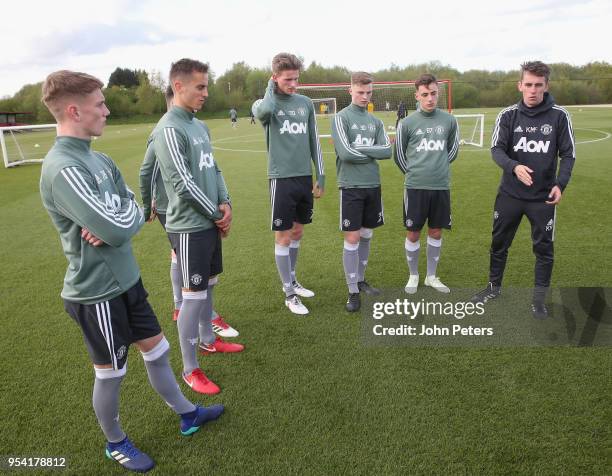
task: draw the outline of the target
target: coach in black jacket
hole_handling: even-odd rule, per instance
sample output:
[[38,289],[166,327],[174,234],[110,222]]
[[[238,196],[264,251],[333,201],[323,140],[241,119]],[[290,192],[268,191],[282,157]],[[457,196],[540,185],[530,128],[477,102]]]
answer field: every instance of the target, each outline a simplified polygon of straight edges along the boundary
[[[504,170],[494,207],[492,242],[490,252],[490,264],[489,285],[473,297],[474,302],[485,302],[499,296],[508,252],[523,215],[530,220],[534,253],[536,257],[535,272],[535,285],[532,306],[533,315],[537,318],[547,318],[547,311],[544,302],[551,278],[554,253],[553,247],[556,213],[556,208],[569,181],[575,160],[575,144],[570,116],[566,110],[556,105],[551,95],[547,92],[550,71],[547,65],[539,61],[525,63],[521,67],[521,80],[517,83],[523,97],[520,102],[501,111],[497,118],[493,132],[491,149],[493,160]],[[558,165],[558,157],[562,158]]]

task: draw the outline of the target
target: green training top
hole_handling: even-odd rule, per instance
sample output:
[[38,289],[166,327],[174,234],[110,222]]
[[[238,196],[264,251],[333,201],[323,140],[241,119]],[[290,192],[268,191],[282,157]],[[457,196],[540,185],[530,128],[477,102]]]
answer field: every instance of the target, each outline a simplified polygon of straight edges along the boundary
[[218,204],[231,203],[223,176],[214,159],[208,126],[196,119],[193,113],[174,105],[160,120],[151,135],[155,155],[158,161],[168,201],[166,212],[166,231],[176,233],[196,232],[215,227],[214,221],[222,217]]
[[[131,288],[139,280],[140,272],[132,251],[130,239],[137,233],[144,223],[143,212],[134,199],[134,195],[127,187],[117,167],[108,156],[90,149],[90,140],[63,136],[57,137],[54,145],[45,157],[41,172],[40,191],[43,204],[59,234],[64,253],[68,261],[68,266],[61,295],[66,300],[87,304],[94,304],[114,298]],[[106,244],[95,248],[80,237],[84,227]]]
[[380,179],[379,166],[377,160],[388,159],[392,156],[391,144],[385,131],[383,122],[369,113],[366,109],[354,104],[351,104],[332,117],[332,136],[336,153],[337,180],[340,188],[357,188],[376,187],[380,186]]
[[145,221],[150,219],[152,208],[152,202],[155,201],[156,212],[160,214],[166,214],[168,199],[163,182],[155,152],[151,136],[148,141],[143,162],[141,166],[139,176],[141,195],[143,206]]
[[456,119],[450,114],[440,109],[436,109],[430,113],[419,110],[400,121],[396,133],[396,141],[394,149],[394,160],[405,175],[405,188],[412,189],[448,190],[450,186],[450,172],[449,165],[457,156],[459,144],[459,133]]
[[268,153],[268,177],[273,178],[283,178],[303,176],[312,176],[310,161],[314,162],[316,178],[320,188],[324,189],[324,169],[315,116],[314,107],[310,98],[299,94],[287,95],[275,92],[275,82],[270,80],[263,99],[254,109],[255,116],[261,121],[265,128]]

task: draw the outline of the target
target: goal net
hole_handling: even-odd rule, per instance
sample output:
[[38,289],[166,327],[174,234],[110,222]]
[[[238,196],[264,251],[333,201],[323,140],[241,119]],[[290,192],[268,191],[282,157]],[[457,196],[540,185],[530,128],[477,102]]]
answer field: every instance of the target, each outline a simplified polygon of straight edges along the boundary
[[483,148],[484,138],[484,114],[460,114],[454,116],[457,120],[460,133],[460,144],[465,144]]
[[[367,110],[382,120],[388,133],[393,134],[399,116],[406,116],[417,110],[414,81],[396,81],[394,82],[373,82],[373,92],[370,104]],[[348,91],[351,83],[332,83],[328,84],[302,84],[298,86],[298,92],[312,99],[316,110],[319,115],[321,110],[317,110],[317,102],[334,100],[334,112],[340,111],[351,103],[351,97]],[[452,112],[452,84],[450,80],[438,80],[439,97],[438,108]],[[324,138],[330,137],[330,134],[324,132],[324,126],[319,137]]]
[[17,126],[4,127],[0,127],[0,146],[5,166],[6,168],[28,163],[38,163],[43,161],[44,157],[54,143],[56,135],[56,124],[47,124],[43,125]]
[[[371,103],[368,109],[375,114],[380,113],[396,114],[402,102],[408,113],[413,112],[416,108],[415,90],[414,81],[398,81],[396,82],[374,82]],[[309,97],[314,101],[335,99],[338,110],[343,109],[351,103],[351,98],[348,91],[351,83],[333,83],[331,84],[302,84],[298,86],[298,92]],[[439,107],[452,112],[451,93],[451,80],[439,80]]]
[[335,96],[330,98],[314,98],[312,99],[314,107],[315,113],[318,116],[323,116],[332,115],[337,112],[336,107],[336,100]]

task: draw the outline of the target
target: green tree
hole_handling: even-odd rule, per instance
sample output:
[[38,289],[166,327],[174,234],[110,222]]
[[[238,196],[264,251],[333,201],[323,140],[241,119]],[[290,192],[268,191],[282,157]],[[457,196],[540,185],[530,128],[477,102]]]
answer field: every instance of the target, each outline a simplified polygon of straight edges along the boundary
[[131,70],[127,68],[123,68],[117,67],[109,77],[108,86],[110,88],[114,86],[122,86],[127,88],[139,86],[139,81],[138,72],[135,70]]

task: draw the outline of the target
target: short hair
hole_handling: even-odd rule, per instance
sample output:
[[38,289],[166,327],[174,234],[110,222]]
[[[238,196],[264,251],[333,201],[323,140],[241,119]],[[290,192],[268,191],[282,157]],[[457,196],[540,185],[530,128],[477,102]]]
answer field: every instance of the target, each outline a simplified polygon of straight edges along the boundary
[[66,70],[59,70],[48,75],[43,84],[42,89],[42,101],[56,119],[61,115],[61,109],[60,102],[67,97],[85,96],[97,90],[102,88],[103,84],[99,79],[85,73]]
[[549,82],[550,72],[550,68],[544,63],[540,61],[532,61],[521,64],[521,79],[522,81],[525,72],[528,72],[536,76],[545,78],[545,82]]
[[415,88],[417,91],[420,86],[424,86],[429,87],[430,84],[435,83],[437,84],[437,80],[435,76],[433,74],[429,73],[422,73],[415,81]]
[[183,58],[174,63],[172,62],[169,76],[171,81],[178,76],[189,75],[195,72],[205,73],[206,74],[208,73],[209,65],[200,61],[187,58]]
[[373,77],[370,73],[364,72],[355,72],[351,74],[351,79],[350,77],[351,84],[355,84],[366,85],[371,84],[373,81]]
[[303,64],[301,60],[296,56],[289,53],[283,52],[278,54],[273,58],[272,63],[272,71],[274,74],[278,74],[284,71],[289,70],[302,70]]

